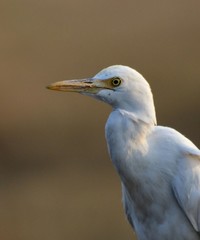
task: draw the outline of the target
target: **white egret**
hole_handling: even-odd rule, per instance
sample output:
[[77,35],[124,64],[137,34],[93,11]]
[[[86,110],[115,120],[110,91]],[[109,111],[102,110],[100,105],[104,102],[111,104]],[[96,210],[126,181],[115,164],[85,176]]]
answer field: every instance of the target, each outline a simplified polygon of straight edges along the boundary
[[73,92],[78,92],[101,100],[111,105],[113,109],[107,121],[105,129],[108,148],[111,159],[121,179],[122,187],[123,203],[127,217],[139,240],[196,240],[200,238],[200,151],[192,142],[175,130],[167,127],[157,126],[153,98],[150,87],[146,80],[138,72],[127,66],[116,65],[104,69],[92,78],[77,80],[72,80],[57,82],[47,87],[54,90]]

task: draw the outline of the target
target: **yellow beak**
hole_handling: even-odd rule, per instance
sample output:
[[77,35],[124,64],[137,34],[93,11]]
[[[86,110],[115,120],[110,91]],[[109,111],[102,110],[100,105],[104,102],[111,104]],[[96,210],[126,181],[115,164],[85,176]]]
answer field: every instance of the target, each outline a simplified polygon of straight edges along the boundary
[[51,90],[53,90],[69,92],[90,93],[94,94],[97,93],[103,89],[112,89],[112,85],[111,87],[107,80],[101,80],[89,78],[85,79],[73,80],[67,80],[56,82],[46,87]]
[[46,87],[49,88],[47,89],[60,91],[73,92],[90,92],[90,91],[95,89],[97,87],[95,87],[92,79],[82,79],[78,80],[67,80],[56,82]]

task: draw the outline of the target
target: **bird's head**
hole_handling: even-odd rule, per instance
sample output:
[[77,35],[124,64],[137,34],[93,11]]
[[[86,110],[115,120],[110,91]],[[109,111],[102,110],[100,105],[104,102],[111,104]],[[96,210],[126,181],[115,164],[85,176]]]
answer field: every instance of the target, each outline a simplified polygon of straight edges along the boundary
[[155,112],[154,108],[153,99],[150,87],[146,80],[143,77],[143,76],[133,69],[129,67],[120,65],[116,65],[108,67],[102,70],[93,77],[84,79],[74,80],[66,80],[58,82],[52,84],[47,87],[48,89],[61,91],[72,92],[77,92],[86,95],[91,96],[95,98],[103,101],[111,105],[115,109],[119,108],[120,109],[134,113],[140,115],[142,114],[141,118],[145,119],[148,115],[152,115],[153,120],[155,123]]

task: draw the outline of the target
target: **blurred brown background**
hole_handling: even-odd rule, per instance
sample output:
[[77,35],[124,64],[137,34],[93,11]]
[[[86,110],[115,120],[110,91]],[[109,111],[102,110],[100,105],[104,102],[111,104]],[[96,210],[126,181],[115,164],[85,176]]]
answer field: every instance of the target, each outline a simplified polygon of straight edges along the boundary
[[175,127],[200,147],[200,102],[200,0],[143,1],[127,0],[122,1],[108,0],[72,0],[1,0],[0,5],[0,151],[0,240],[47,240],[85,239],[89,240],[114,239],[134,239],[134,235],[125,219],[121,202],[120,182],[108,157],[104,135],[104,126],[111,107],[80,95],[55,92],[46,90],[44,86],[59,80],[92,76],[104,67],[115,64],[129,65],[142,73],[151,84],[154,95],[159,124]]

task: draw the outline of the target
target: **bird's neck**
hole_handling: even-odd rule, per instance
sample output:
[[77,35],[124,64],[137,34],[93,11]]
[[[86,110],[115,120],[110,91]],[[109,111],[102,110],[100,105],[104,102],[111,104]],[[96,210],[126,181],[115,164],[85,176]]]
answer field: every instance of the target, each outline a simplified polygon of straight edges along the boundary
[[133,122],[138,124],[143,125],[142,123],[144,123],[147,125],[156,125],[157,123],[156,119],[156,115],[154,103],[152,94],[148,95],[143,97],[144,98],[139,101],[135,100],[131,105],[129,104],[124,106],[123,108],[117,109],[116,110],[120,111],[122,114],[128,118],[132,119]]
[[108,143],[112,144],[113,147],[117,144],[126,144],[127,147],[129,143],[135,145],[140,144],[142,140],[144,142],[151,131],[155,124],[155,122],[154,118],[148,118],[142,119],[141,116],[131,112],[121,109],[114,109],[111,113],[106,124],[106,138]]
[[147,138],[154,126],[154,122],[152,119],[148,122],[143,120],[138,116],[134,113],[119,109],[115,109],[110,115],[107,122],[106,127],[106,138],[110,155],[113,162],[118,171],[118,172],[123,171],[124,167],[126,168],[126,165],[130,160],[133,161],[133,156],[135,157],[140,156],[145,154],[148,150]]

